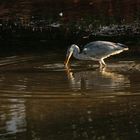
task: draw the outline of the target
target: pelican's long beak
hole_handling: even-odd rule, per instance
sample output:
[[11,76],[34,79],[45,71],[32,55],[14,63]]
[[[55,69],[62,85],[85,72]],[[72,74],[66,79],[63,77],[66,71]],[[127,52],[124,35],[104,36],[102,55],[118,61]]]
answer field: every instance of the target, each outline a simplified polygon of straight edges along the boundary
[[72,55],[72,52],[70,52],[68,56],[66,58],[64,62],[64,65],[67,66]]

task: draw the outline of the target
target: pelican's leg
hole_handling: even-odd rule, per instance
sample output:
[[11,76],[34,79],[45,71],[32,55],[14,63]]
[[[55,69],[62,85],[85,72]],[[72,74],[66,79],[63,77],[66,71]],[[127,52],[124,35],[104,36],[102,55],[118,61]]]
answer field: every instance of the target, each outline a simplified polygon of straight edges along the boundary
[[101,61],[104,67],[106,66],[106,62],[105,64],[104,59],[101,59]]
[[102,59],[98,62],[100,63],[100,67],[101,69],[105,67],[106,65],[103,59]]

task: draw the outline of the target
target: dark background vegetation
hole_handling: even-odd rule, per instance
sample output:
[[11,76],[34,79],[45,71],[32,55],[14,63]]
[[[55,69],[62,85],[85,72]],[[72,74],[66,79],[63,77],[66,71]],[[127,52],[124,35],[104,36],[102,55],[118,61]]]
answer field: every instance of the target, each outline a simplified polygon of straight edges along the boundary
[[132,52],[140,52],[139,46],[140,42],[140,0],[0,0],[0,47],[1,53],[8,52],[15,52],[19,53],[28,52],[39,52],[57,49],[65,50],[69,44],[75,43],[82,47],[85,44],[91,41],[100,40],[106,40],[123,43],[127,44]]

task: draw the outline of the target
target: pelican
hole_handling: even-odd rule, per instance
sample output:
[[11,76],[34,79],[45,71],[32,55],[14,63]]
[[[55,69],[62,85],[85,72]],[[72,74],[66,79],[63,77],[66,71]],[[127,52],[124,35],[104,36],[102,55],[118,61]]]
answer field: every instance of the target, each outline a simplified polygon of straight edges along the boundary
[[67,68],[70,59],[72,55],[73,53],[73,55],[76,59],[83,60],[87,60],[98,61],[100,65],[101,69],[102,68],[106,66],[106,62],[105,64],[104,59],[110,57],[110,56],[118,54],[124,51],[128,50],[128,47],[122,44],[118,43],[111,42],[107,41],[93,41],[95,42],[91,42],[85,45],[81,53],[80,50],[78,46],[74,44],[73,44],[68,48],[65,61],[64,64]]

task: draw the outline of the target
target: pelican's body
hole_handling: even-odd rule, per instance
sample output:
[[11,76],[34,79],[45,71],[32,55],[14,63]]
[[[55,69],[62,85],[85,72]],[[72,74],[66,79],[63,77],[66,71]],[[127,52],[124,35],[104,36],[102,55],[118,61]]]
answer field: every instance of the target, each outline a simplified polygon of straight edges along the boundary
[[122,51],[129,50],[127,49],[129,48],[124,45],[119,43],[115,43],[106,41],[93,41],[95,42],[91,42],[85,45],[81,53],[80,54],[80,50],[78,46],[74,44],[70,46],[70,47],[67,52],[67,57],[65,61],[65,66],[67,66],[71,56],[72,56],[73,53],[73,55],[76,59],[83,60],[89,60],[98,61],[100,63],[100,67],[104,67],[106,65],[104,61],[104,59],[112,55],[118,54],[122,52]]

